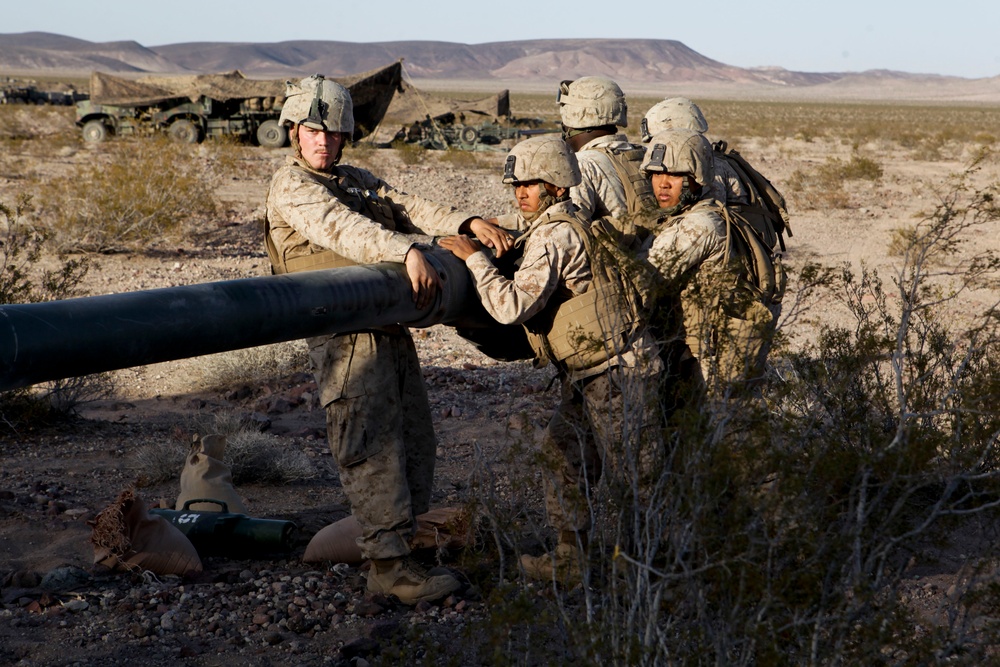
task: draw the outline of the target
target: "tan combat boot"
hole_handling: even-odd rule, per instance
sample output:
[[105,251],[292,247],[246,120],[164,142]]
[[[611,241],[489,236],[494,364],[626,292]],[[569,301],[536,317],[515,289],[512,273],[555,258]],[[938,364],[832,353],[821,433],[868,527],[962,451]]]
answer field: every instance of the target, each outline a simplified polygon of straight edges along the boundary
[[433,602],[439,600],[456,591],[461,587],[460,581],[451,574],[430,574],[409,556],[395,559],[373,560],[368,574],[367,587],[370,592],[396,596],[404,604],[413,605],[421,601]]
[[527,576],[533,579],[550,582],[554,580],[565,585],[574,585],[582,581],[581,560],[583,556],[576,544],[572,544],[560,542],[553,552],[537,556],[522,555],[520,561],[522,568]]

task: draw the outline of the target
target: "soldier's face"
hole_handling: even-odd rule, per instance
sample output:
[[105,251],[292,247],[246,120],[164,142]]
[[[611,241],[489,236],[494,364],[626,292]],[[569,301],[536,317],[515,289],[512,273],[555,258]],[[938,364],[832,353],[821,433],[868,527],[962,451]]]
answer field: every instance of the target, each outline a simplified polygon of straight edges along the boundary
[[521,181],[514,185],[514,191],[515,199],[522,213],[533,213],[539,211],[541,194],[543,186],[542,181]]
[[660,172],[653,172],[650,177],[651,182],[654,193],[660,208],[669,208],[679,204],[683,186],[687,178],[687,174],[675,174]]
[[325,171],[332,167],[339,154],[344,141],[344,133],[319,130],[300,125],[298,125],[298,138],[303,158],[314,170]]

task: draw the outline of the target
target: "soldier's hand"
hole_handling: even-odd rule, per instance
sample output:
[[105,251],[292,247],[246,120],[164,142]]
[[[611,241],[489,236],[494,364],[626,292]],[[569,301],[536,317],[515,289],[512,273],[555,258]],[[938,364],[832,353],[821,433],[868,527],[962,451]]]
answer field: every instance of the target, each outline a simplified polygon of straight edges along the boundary
[[441,284],[440,279],[436,271],[420,250],[411,247],[404,258],[407,274],[410,279],[413,292],[413,301],[419,310],[430,306],[436,296]]
[[481,218],[474,218],[469,221],[469,231],[476,236],[481,243],[488,247],[493,248],[497,257],[501,256],[513,247],[514,241],[514,236],[507,231],[501,228],[496,225],[496,218],[493,218],[488,221]]
[[462,235],[442,238],[438,240],[438,244],[442,247],[450,251],[457,257],[463,261],[467,260],[471,255],[480,250],[480,248],[469,237]]

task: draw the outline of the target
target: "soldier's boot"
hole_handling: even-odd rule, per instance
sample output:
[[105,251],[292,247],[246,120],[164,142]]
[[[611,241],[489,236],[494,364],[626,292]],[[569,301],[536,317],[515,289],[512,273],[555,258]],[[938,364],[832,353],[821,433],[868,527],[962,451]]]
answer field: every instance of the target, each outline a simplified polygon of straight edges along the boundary
[[555,581],[568,586],[576,585],[582,581],[582,560],[584,556],[577,544],[568,542],[560,541],[553,552],[538,556],[522,555],[520,559],[521,567],[529,578],[548,582]]
[[435,602],[461,589],[461,583],[456,577],[439,569],[432,575],[410,557],[406,556],[401,558],[380,560],[373,560],[368,573],[367,587],[370,592],[396,596],[403,604],[414,605],[420,601]]

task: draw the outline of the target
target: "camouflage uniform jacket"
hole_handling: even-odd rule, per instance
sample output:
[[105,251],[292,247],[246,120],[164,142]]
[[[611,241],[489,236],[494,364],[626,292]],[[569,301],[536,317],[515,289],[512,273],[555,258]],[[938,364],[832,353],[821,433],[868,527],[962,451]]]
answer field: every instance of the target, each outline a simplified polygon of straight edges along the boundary
[[570,189],[570,197],[580,210],[580,215],[589,220],[607,216],[625,220],[628,213],[627,197],[624,186],[610,157],[601,150],[591,150],[599,146],[613,148],[617,148],[628,144],[627,137],[623,134],[603,136],[593,139],[578,150],[576,154],[581,172],[582,180],[580,184]]
[[[591,287],[593,276],[585,245],[577,226],[564,219],[568,216],[576,217],[583,226],[587,223],[570,200],[550,205],[535,222],[527,223],[520,214],[519,229],[530,227],[531,233],[525,236],[522,261],[512,280],[503,276],[484,251],[474,253],[465,261],[484,307],[501,324],[524,324],[548,308],[555,308],[567,298],[584,294]],[[645,371],[659,372],[655,340],[643,330],[637,333],[624,353],[597,366],[569,374],[571,379],[593,376],[615,365],[629,368],[640,367]]]
[[[289,157],[286,162],[273,176],[267,197],[266,214],[271,236],[276,246],[286,259],[328,249],[359,264],[367,264],[386,261],[402,263],[410,247],[417,243],[431,244],[432,239],[429,235],[456,235],[461,224],[474,216],[395,189],[384,181],[365,170],[349,166],[334,166],[332,174],[312,170],[302,159]],[[337,197],[331,189],[331,184],[357,196],[378,200],[390,207],[396,226],[395,231],[367,217]]]
[[[730,261],[725,220],[720,213],[720,203],[708,195],[680,214],[669,217],[655,233],[648,251],[648,260],[663,280],[681,288],[680,297],[684,335],[688,351],[703,364],[710,354],[712,333],[710,324],[714,319],[714,300],[698,295],[700,285],[710,283],[714,273],[726,270]],[[659,331],[663,341],[676,340],[677,331]]]
[[718,210],[719,203],[709,196],[698,201],[687,211],[669,218],[661,225],[652,238],[648,251],[648,260],[666,280],[679,279],[688,272],[704,265],[723,265],[728,259],[725,222]]
[[[590,286],[592,275],[584,244],[577,229],[571,224],[551,219],[555,216],[574,214],[575,208],[571,202],[560,202],[550,207],[529,225],[534,230],[525,242],[522,261],[512,280],[505,278],[483,251],[475,252],[466,262],[484,307],[501,324],[522,324],[544,309],[550,298],[561,288],[574,295],[584,294]],[[516,228],[523,229],[529,227],[519,214],[520,221]]]

